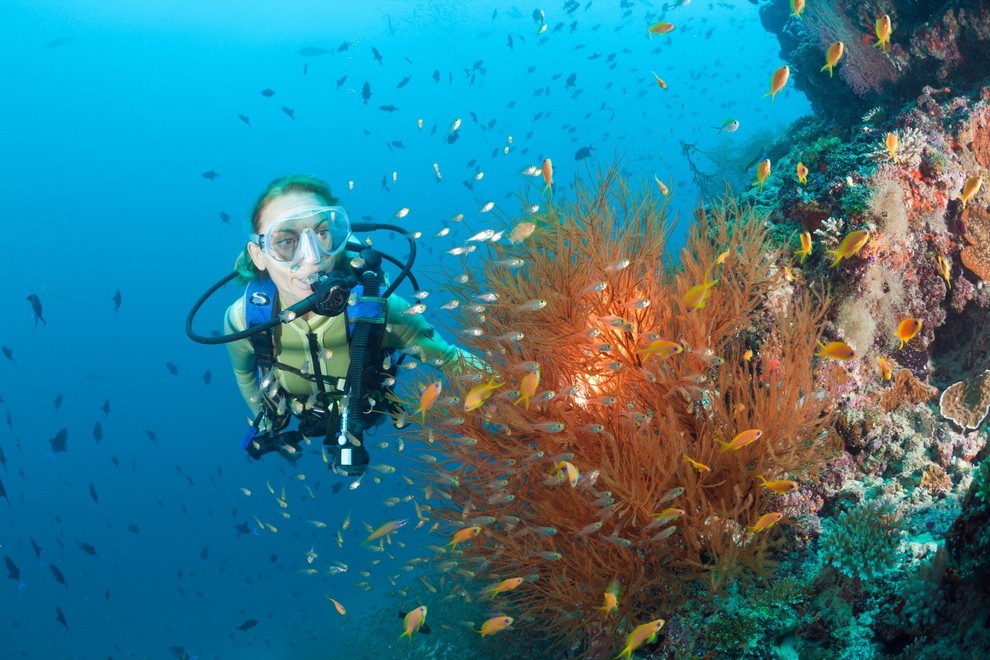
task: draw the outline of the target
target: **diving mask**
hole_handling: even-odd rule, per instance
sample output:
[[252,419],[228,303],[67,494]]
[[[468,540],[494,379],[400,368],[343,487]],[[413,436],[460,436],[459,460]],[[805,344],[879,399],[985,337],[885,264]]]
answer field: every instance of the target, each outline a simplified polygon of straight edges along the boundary
[[316,262],[343,251],[350,236],[350,224],[346,211],[340,206],[328,206],[302,210],[274,221],[265,234],[251,234],[251,240],[259,245],[266,254],[274,260],[283,263],[297,265],[308,258]]

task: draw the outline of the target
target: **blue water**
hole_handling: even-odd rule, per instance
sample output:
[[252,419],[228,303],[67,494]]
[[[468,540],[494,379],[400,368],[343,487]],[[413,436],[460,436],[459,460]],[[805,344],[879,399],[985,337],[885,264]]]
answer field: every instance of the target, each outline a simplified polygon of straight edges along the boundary
[[[0,344],[12,350],[12,361],[0,356],[0,445],[8,461],[0,476],[10,501],[0,502],[0,551],[21,573],[0,583],[2,657],[175,657],[174,646],[204,658],[338,657],[344,641],[382,635],[379,646],[348,647],[347,654],[405,657],[406,647],[391,648],[402,627],[396,612],[418,605],[420,572],[402,572],[398,566],[438,540],[405,527],[387,556],[360,548],[366,524],[415,517],[411,502],[385,507],[388,496],[423,495],[409,460],[395,454],[396,433],[381,431],[372,461],[396,465],[399,473],[332,495],[333,477],[315,454],[293,466],[275,456],[253,463],[239,449],[247,412],[231,378],[225,349],[190,343],[182,329],[189,306],[206,287],[229,271],[246,238],[245,219],[259,192],[274,177],[301,171],[325,178],[353,217],[389,221],[400,207],[411,209],[401,223],[423,233],[418,270],[455,262],[443,252],[521,210],[517,195],[541,201],[542,180],[518,172],[552,157],[558,197],[570,195],[575,176],[619,157],[627,175],[648,186],[656,175],[675,184],[671,209],[682,216],[681,234],[699,195],[680,150],[681,139],[707,150],[781,132],[809,109],[803,97],[788,90],[772,104],[762,97],[779,62],[776,43],[759,25],[756,6],[745,0],[698,2],[666,12],[676,32],[649,39],[645,28],[661,16],[661,3],[591,0],[568,14],[567,6],[481,2],[53,2],[7,0],[0,8],[3,102],[0,106],[0,172],[4,204],[0,253],[4,283]],[[200,333],[219,328],[223,310],[238,294],[229,288],[212,300],[196,323]],[[348,574],[309,576],[305,553],[315,547],[314,568],[345,561]],[[36,293],[48,324],[35,327],[26,297]],[[68,452],[52,454],[49,439],[68,428]],[[255,517],[279,529],[238,536],[234,525],[257,527]],[[730,115],[742,126],[732,135],[712,130]],[[463,627],[443,629],[433,614],[434,635],[469,636]],[[287,493],[289,520],[266,489]],[[335,534],[349,511],[353,521],[339,549]],[[544,10],[548,31],[537,37],[536,9]],[[336,614],[324,594],[345,603],[347,618]],[[449,126],[462,119],[457,142],[447,144]],[[315,46],[331,52],[305,58],[298,51]],[[593,146],[593,158],[575,162],[576,151]],[[390,595],[392,576],[410,597]],[[50,563],[61,569],[67,584],[55,582]],[[445,239],[430,238],[447,224],[454,229]],[[371,592],[355,588],[368,570]],[[667,81],[667,91],[656,86],[651,69]],[[367,105],[360,98],[365,81],[373,93]],[[111,297],[119,289],[123,304],[115,313]],[[425,281],[442,301],[442,283]],[[78,542],[94,545],[96,557],[83,552]],[[491,200],[496,212],[478,213]],[[255,628],[234,630],[254,618]],[[398,245],[378,235],[379,246]]]

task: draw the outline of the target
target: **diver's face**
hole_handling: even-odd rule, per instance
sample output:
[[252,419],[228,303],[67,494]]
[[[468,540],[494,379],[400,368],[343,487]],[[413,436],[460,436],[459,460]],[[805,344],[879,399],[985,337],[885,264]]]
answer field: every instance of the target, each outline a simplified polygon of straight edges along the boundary
[[[280,301],[283,306],[290,306],[312,294],[310,279],[317,272],[331,270],[334,256],[322,256],[315,251],[304,245],[301,259],[295,263],[289,263],[278,261],[254,243],[249,243],[248,248],[253,262],[258,269],[269,273],[278,290]],[[265,235],[272,225],[279,220],[306,210],[326,206],[325,202],[311,193],[305,192],[291,192],[271,200],[263,209],[260,218],[259,234]]]

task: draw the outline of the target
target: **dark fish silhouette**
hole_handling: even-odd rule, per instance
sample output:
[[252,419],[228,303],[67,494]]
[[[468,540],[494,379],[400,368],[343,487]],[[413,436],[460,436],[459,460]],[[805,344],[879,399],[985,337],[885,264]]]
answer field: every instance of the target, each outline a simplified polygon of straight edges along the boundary
[[67,453],[67,438],[68,432],[67,428],[62,428],[54,437],[49,440],[53,453],[58,453],[60,452]]
[[332,486],[332,493],[335,494],[339,494],[341,491],[343,486],[343,482],[338,480]]
[[137,524],[131,523],[132,524],[128,524],[128,530],[131,532],[136,534],[140,532],[139,526]]
[[281,110],[289,117],[294,120],[294,114],[295,110],[286,106],[281,106]]
[[57,38],[47,43],[47,48],[51,49],[60,47],[69,43],[72,41],[72,38]]
[[96,549],[93,545],[85,542],[77,542],[77,545],[82,551],[91,556],[98,556]]
[[260,92],[261,95],[269,98],[275,95],[275,91],[269,88],[266,88]]
[[59,410],[63,401],[63,396],[60,392],[55,398],[53,402],[54,407],[56,412]]
[[50,569],[54,577],[57,582],[63,585],[67,585],[64,575],[60,569],[53,563],[49,563]]
[[379,106],[379,110],[387,112],[394,112],[400,109],[397,106],[389,104],[390,105],[385,105]]
[[347,73],[345,75],[338,79],[337,78],[336,84],[336,88],[340,89],[343,85],[346,81],[348,77]]
[[5,555],[5,562],[8,573],[8,578],[12,580],[19,581],[20,579],[20,570],[13,561],[9,557]]
[[227,213],[223,211],[220,211],[219,213],[221,221],[226,224],[229,224],[231,216]]
[[308,63],[304,63],[303,66],[303,76],[307,75],[308,71]]
[[367,82],[365,82],[362,89],[362,98],[365,105],[368,101],[372,95],[370,84]]
[[202,173],[202,177],[208,180],[215,180],[219,175],[218,173],[212,170],[210,170]]
[[565,88],[569,88],[574,86],[576,82],[576,73],[571,73],[568,77],[565,82]]
[[253,533],[252,530],[247,522],[243,522],[234,526],[238,536],[243,535],[250,535]]
[[121,304],[122,298],[120,290],[116,290],[115,294],[113,295],[112,300],[114,304],[114,310],[115,312],[119,310]]
[[591,156],[592,152],[592,147],[580,147],[576,152],[574,158],[577,162],[578,161],[585,159]]
[[37,559],[40,561],[41,557],[42,549],[33,538],[34,537],[29,537],[30,542]]
[[396,86],[397,89],[405,87],[410,81],[412,76],[407,76],[400,80],[400,81]]
[[2,351],[4,356],[9,360],[13,362],[14,360],[12,356],[12,349],[6,346],[2,346]]
[[324,55],[332,52],[332,51],[318,47],[307,47],[298,51],[298,54],[305,57],[315,57]]
[[46,326],[47,323],[43,317],[43,311],[42,304],[39,297],[35,294],[30,294],[26,299],[31,303],[33,319],[34,319],[34,327],[36,328],[39,321]]
[[393,140],[388,143],[389,147],[396,147],[394,148],[404,149],[405,147],[404,143],[400,140]]
[[209,370],[208,370],[204,372],[203,376],[203,380],[204,384],[209,385],[211,381],[212,377],[211,371]]
[[89,486],[89,492],[90,496],[94,503],[99,504],[99,497],[94,485],[91,483]]
[[57,621],[63,625],[67,630],[69,627],[63,613],[60,608],[56,605],[56,617]]
[[169,651],[171,655],[179,660],[191,660],[195,657],[187,651],[184,647],[174,646],[170,646]]
[[94,439],[98,442],[102,441],[103,436],[103,432],[102,427],[98,420],[93,427],[93,433]]
[[248,619],[237,627],[234,631],[246,631],[258,625],[259,621],[255,619]]
[[372,53],[373,53],[373,57],[378,61],[380,65],[383,65],[383,60],[382,56],[378,50],[374,47],[371,47]]
[[168,362],[165,365],[170,374],[174,375],[178,375],[178,370],[177,366],[172,363]]
[[346,41],[336,48],[336,52],[344,52],[348,50],[350,45],[350,43]]
[[440,77],[440,73],[438,69],[436,70],[435,70],[431,78],[435,81],[434,82],[438,84],[439,82]]
[[209,556],[209,550],[208,546],[204,546],[201,550],[200,555],[202,560],[208,560]]
[[154,442],[157,442],[157,435],[154,431],[147,429],[146,430],[146,434],[149,439]]
[[253,127],[248,116],[241,114],[237,114],[238,118],[245,124],[249,127]]
[[109,399],[106,399],[102,407],[103,412],[104,410],[105,416],[108,416],[110,411],[110,403]]
[[6,500],[8,501],[8,505],[10,505],[10,502],[9,497],[6,491],[2,481],[0,481],[0,497],[2,497]]
[[507,44],[511,52],[514,50],[513,45],[513,40],[511,34],[510,34],[508,35],[507,36]]

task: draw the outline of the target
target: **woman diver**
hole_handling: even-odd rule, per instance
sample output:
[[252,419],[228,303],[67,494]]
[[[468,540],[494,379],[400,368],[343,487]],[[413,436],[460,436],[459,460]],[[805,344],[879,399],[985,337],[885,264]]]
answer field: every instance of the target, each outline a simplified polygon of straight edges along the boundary
[[[326,183],[312,176],[294,175],[274,180],[259,197],[251,216],[252,234],[232,273],[204,295],[190,313],[186,332],[196,341],[227,344],[237,384],[255,419],[243,445],[254,458],[275,450],[292,458],[302,437],[324,437],[332,469],[339,473],[360,477],[370,460],[362,442],[364,430],[379,423],[395,406],[390,390],[398,362],[411,352],[423,362],[448,372],[459,372],[465,366],[484,369],[484,364],[471,354],[448,343],[404,299],[391,293],[405,276],[418,288],[410,271],[416,246],[404,229],[391,225],[365,224],[353,226]],[[244,294],[226,310],[224,337],[208,338],[193,334],[191,324],[198,307],[218,288],[236,276],[247,285]],[[352,230],[388,229],[407,236],[411,255],[405,264],[350,239]],[[389,287],[381,267],[382,257],[403,267],[401,275]],[[292,414],[299,419],[298,430],[288,430]]]

